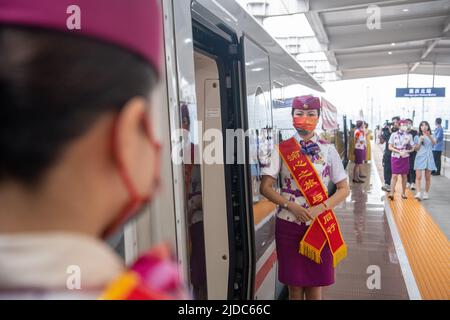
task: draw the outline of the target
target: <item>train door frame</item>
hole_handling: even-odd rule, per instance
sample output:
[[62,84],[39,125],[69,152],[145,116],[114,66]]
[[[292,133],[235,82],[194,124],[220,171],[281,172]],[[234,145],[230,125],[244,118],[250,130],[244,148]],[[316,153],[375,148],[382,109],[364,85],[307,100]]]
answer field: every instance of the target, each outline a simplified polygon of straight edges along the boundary
[[[274,239],[267,246],[259,247],[266,242],[266,238],[261,244],[261,239],[257,236],[257,232],[254,217],[253,206],[254,204],[253,193],[249,191],[249,196],[247,200],[249,207],[249,216],[251,216],[251,227],[252,241],[250,244],[252,247],[252,258],[253,262],[251,271],[251,276],[253,280],[251,291],[251,299],[259,299],[258,294],[266,295],[268,292],[267,288],[269,278],[274,281],[273,286],[274,299],[278,298],[276,288],[277,277],[276,252]],[[245,97],[243,107],[245,130],[251,129],[248,114],[249,109],[248,102],[248,98],[249,90],[248,86],[249,82],[246,66],[249,58],[256,58],[256,56],[248,56],[245,51],[247,42],[249,48],[252,46],[259,50],[267,59],[267,73],[266,71],[267,81],[268,107],[270,110],[270,115],[266,123],[266,127],[256,129],[257,132],[261,129],[273,130],[273,100],[272,93],[273,85],[271,59],[269,53],[256,41],[249,35],[244,32],[240,38],[240,54],[242,62],[242,66],[241,73],[243,90]],[[246,138],[246,148],[247,180],[251,182],[250,159],[250,141]],[[260,249],[263,249],[263,255],[260,255]],[[263,228],[270,227],[267,223]],[[273,249],[272,254],[268,253]],[[266,222],[271,223],[270,219]],[[266,297],[261,299],[270,299]],[[258,263],[260,267],[258,270]]]
[[[227,151],[227,138],[226,129],[242,129],[243,125],[241,71],[241,62],[238,48],[239,44],[237,36],[232,30],[228,29],[222,21],[195,1],[192,1],[192,21],[194,50],[206,55],[216,60],[219,73],[222,125],[224,141],[224,156]],[[253,280],[249,277],[252,263],[249,244],[253,241],[249,240],[249,232],[251,228],[247,198],[246,164],[235,164],[226,164],[224,168],[227,200],[228,231],[229,251],[228,299],[247,299],[251,297],[251,291]],[[236,161],[239,144],[238,142],[234,155]]]

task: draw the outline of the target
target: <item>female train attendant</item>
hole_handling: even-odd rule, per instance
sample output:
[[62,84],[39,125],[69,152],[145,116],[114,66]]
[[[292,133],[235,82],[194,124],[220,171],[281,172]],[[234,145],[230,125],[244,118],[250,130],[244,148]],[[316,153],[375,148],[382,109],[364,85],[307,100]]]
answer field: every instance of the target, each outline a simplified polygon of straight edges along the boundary
[[408,128],[408,122],[405,120],[399,120],[400,129],[392,134],[388,142],[389,148],[392,152],[391,159],[392,176],[391,183],[391,191],[388,199],[394,200],[394,192],[398,178],[400,175],[402,180],[402,193],[401,195],[402,199],[407,199],[406,192],[407,175],[409,171],[409,159],[410,153],[414,152],[414,147],[415,143],[411,134],[407,132]]
[[[347,176],[337,151],[334,146],[319,139],[315,131],[320,111],[320,100],[316,97],[308,95],[294,98],[292,105],[293,125],[297,132],[293,137],[280,143],[277,152],[272,153],[269,158],[270,164],[262,169],[261,194],[279,206],[276,224],[276,244],[279,266],[279,281],[289,286],[289,299],[321,299],[321,287],[330,285],[334,283],[334,267],[346,254],[346,247],[339,229],[338,223],[332,209],[344,200],[349,193]],[[336,184],[338,191],[329,198],[325,187],[330,180]],[[281,195],[273,188],[279,173],[281,173],[282,186]]]
[[353,182],[357,183],[361,183],[365,182],[360,178],[366,178],[361,173],[363,163],[366,158],[366,146],[367,144],[366,139],[366,135],[364,127],[364,121],[358,120],[356,124],[356,129],[354,135],[355,147],[354,151],[355,155],[355,163],[353,171]]
[[160,145],[153,136],[152,116],[158,106],[153,104],[151,99],[162,71],[161,10],[158,0],[73,0],[42,0],[38,1],[2,0],[0,4],[0,285],[0,298],[51,299],[95,298],[132,299],[163,299],[181,296],[176,267],[167,260],[169,251],[159,248],[145,255],[126,271],[121,260],[103,241],[148,203],[158,189]]
[[415,150],[417,150],[416,157],[414,163],[414,170],[416,170],[416,184],[417,192],[415,198],[421,200],[422,200],[421,186],[422,174],[424,174],[426,183],[425,187],[425,191],[423,194],[423,200],[429,199],[429,192],[431,184],[431,174],[433,170],[436,170],[436,166],[434,161],[432,147],[436,144],[436,140],[431,133],[431,130],[428,121],[422,121],[419,126],[419,135],[414,137],[414,141],[416,145]]

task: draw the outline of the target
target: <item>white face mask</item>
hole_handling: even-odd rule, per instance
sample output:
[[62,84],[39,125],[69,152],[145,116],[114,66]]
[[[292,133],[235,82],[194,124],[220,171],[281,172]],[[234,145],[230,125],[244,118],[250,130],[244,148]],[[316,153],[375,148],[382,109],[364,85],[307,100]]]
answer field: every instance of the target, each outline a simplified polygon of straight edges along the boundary
[[407,131],[408,127],[409,126],[403,125],[401,125],[400,128],[401,131]]

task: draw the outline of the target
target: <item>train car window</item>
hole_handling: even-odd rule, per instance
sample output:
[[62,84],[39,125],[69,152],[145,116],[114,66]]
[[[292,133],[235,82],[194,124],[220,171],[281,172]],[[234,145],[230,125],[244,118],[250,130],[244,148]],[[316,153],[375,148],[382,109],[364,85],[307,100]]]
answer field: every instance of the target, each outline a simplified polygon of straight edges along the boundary
[[275,229],[275,216],[276,206],[261,195],[259,191],[262,176],[261,171],[268,163],[270,154],[273,150],[275,137],[273,127],[271,92],[272,88],[270,76],[270,62],[268,54],[251,40],[243,37],[245,68],[245,81],[247,97],[247,115],[249,144],[248,148],[249,154],[250,177],[251,183],[249,187],[251,188],[253,221],[254,237],[253,246],[255,262],[254,271],[253,299],[273,299],[275,290],[275,278],[276,269],[272,263],[269,273],[263,271],[262,266],[272,261],[275,251],[274,233]]

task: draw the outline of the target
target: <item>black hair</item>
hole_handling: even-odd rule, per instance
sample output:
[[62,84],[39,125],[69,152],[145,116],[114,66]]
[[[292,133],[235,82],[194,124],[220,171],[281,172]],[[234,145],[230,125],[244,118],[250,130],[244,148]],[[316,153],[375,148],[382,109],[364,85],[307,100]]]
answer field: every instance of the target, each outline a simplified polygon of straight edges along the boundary
[[406,118],[408,119],[404,119],[407,121],[413,123],[413,120],[409,118]]
[[429,131],[431,135],[431,128],[428,122],[426,121],[421,121],[419,125],[419,136],[423,135],[422,128],[421,130],[422,124],[426,124],[428,127],[428,133]]
[[146,60],[120,47],[85,37],[41,29],[5,26],[0,26],[0,180],[14,179],[28,185],[36,184],[44,174],[57,160],[67,145],[85,133],[102,114],[109,113],[118,113],[129,100],[136,96],[148,97],[157,81],[156,72]]
[[399,116],[395,116],[390,120],[394,121],[395,120],[400,121],[400,117]]
[[440,125],[442,124],[442,119],[440,118],[436,118],[436,121],[435,122]]

